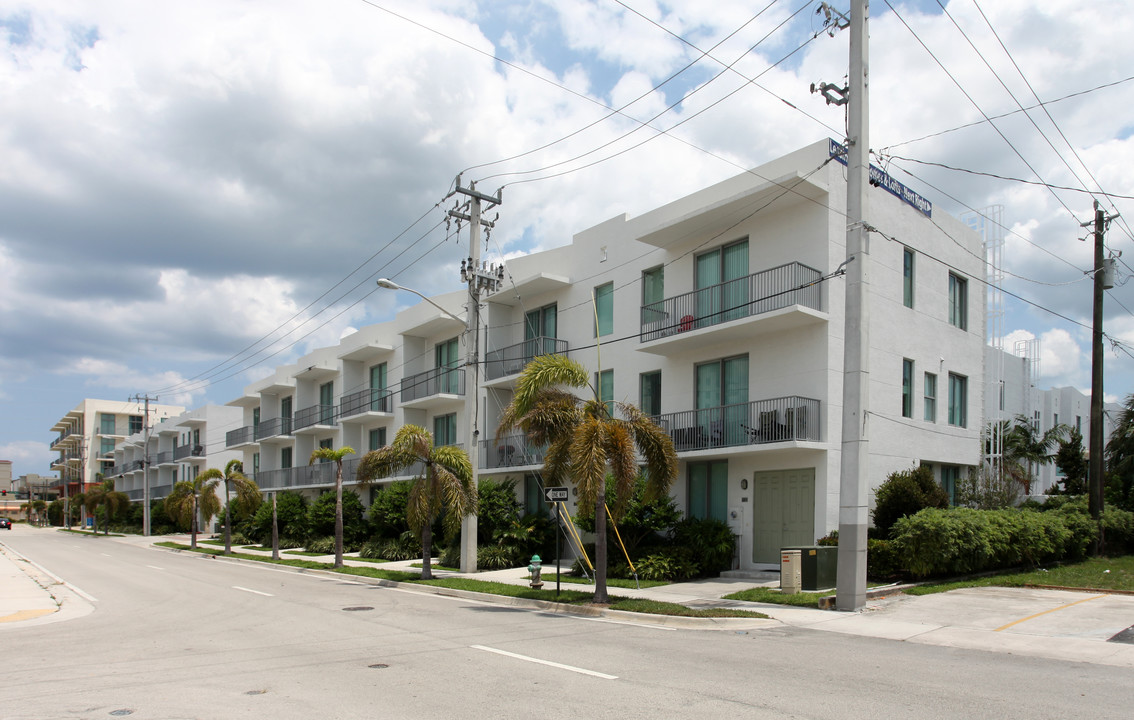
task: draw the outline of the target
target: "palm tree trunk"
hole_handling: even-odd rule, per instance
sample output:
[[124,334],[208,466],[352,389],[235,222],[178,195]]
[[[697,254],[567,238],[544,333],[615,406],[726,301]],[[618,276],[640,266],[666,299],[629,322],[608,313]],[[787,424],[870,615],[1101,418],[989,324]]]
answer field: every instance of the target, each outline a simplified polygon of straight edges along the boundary
[[279,540],[278,533],[277,510],[277,493],[273,492],[272,497],[272,560],[279,560]]
[[432,534],[431,521],[424,524],[422,532],[422,571],[421,575],[422,579],[432,579],[431,564],[431,556]]
[[342,492],[342,460],[337,461],[336,486],[335,527],[335,555],[334,568],[341,568],[343,565],[343,515]]
[[231,555],[230,511],[229,509],[230,499],[229,481],[227,477],[225,479],[225,516],[224,520],[225,530],[225,555]]
[[197,512],[197,497],[194,493],[192,505],[191,536],[191,548],[196,550],[197,544],[197,529],[198,525]]
[[593,602],[604,604],[608,602],[607,585],[607,527],[605,505],[605,487],[600,487],[596,500],[595,513],[595,590]]

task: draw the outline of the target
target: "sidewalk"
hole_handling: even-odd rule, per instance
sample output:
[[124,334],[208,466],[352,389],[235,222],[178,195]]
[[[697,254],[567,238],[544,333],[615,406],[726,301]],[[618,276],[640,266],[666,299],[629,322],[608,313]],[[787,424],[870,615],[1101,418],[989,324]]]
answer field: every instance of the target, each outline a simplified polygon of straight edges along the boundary
[[[441,592],[476,599],[559,612],[572,612],[609,617],[642,624],[657,624],[688,629],[758,632],[763,628],[781,626],[924,644],[1134,668],[1134,596],[1034,589],[990,587],[967,589],[927,596],[896,595],[869,600],[861,612],[850,613],[721,599],[725,595],[756,586],[778,586],[778,577],[771,575],[761,578],[715,578],[642,589],[611,587],[610,594],[675,603],[694,608],[731,607],[759,611],[774,619],[699,619],[644,615],[510,598],[422,586],[411,586],[422,592]],[[0,542],[0,623],[20,624],[67,619],[55,610],[75,609],[82,600]],[[529,585],[526,567],[477,573],[471,578],[520,585]],[[189,544],[188,536],[151,537],[128,536],[109,539],[140,547],[152,547],[155,542],[168,541]],[[348,565],[417,572],[416,560],[375,564],[347,556],[343,560]],[[334,557],[296,555],[281,551],[281,557],[301,558],[331,563]],[[587,590],[591,585],[562,583],[563,590]],[[434,577],[463,576],[457,572],[434,569]],[[235,552],[270,555],[270,551],[251,550],[236,545]],[[546,577],[554,578],[554,566],[545,567]],[[554,580],[545,580],[545,589],[554,589]]]

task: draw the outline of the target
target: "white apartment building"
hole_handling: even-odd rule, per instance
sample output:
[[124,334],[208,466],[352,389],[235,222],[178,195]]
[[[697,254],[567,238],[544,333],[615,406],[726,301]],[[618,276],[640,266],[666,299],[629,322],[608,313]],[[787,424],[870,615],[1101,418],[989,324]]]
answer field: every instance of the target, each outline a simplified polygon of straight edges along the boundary
[[[114,452],[114,463],[105,474],[116,479],[116,490],[126,493],[132,501],[143,502],[148,477],[150,500],[163,498],[169,494],[174,484],[181,480],[191,480],[208,468],[223,470],[229,461],[242,459],[241,453],[226,449],[224,440],[226,432],[239,424],[241,417],[239,409],[226,406],[208,405],[165,418],[147,432],[140,431],[125,439]],[[217,495],[223,500],[223,489]]]
[[[475,393],[464,367],[463,324],[425,301],[273,372],[227,404],[242,409],[241,426],[227,433],[224,447],[239,452],[262,489],[297,488],[319,493],[333,484],[334,466],[307,466],[312,449],[348,445],[361,452],[383,446],[405,422],[431,428],[439,444],[465,443],[466,402],[475,402],[480,439],[478,475],[517,479],[529,510],[538,506],[542,451],[520,436],[492,437],[520,369],[536,354],[563,351],[592,370],[601,399],[637,403],[669,431],[681,463],[672,494],[687,514],[726,520],[738,537],[738,566],[751,569],[777,564],[782,545],[808,545],[838,526],[845,281],[834,273],[846,259],[846,181],[834,144],[824,141],[636,217],[618,216],[575,235],[569,244],[510,261],[504,288],[484,300],[481,331],[482,369]],[[980,461],[984,331],[983,250],[979,237],[956,219],[935,212],[915,194],[883,175],[870,194],[870,301],[869,484],[876,487],[890,471],[928,463],[943,483]],[[459,316],[467,298],[463,290],[431,299]],[[354,460],[345,463],[346,482],[353,482]]]
[[[1041,435],[1059,424],[1077,430],[1082,437],[1084,450],[1089,456],[1090,440],[1090,396],[1073,387],[1042,389],[1036,386],[1036,361],[1032,358],[1001,351],[991,347],[985,347],[986,367],[992,368],[997,362],[1002,367],[999,391],[993,388],[985,396],[984,415],[987,423],[1003,420],[1012,423],[1018,415],[1028,418]],[[1042,498],[1048,490],[1057,485],[1064,475],[1053,462],[1036,467],[1031,497]],[[1117,403],[1103,403],[1103,446],[1109,441],[1123,407]]]
[[[115,463],[115,450],[130,436],[142,431],[146,422],[146,405],[138,402],[85,399],[63,417],[50,429],[58,435],[51,445],[51,450],[59,452],[59,457],[51,461],[50,468],[60,474],[60,484],[65,484],[69,497],[84,491],[87,485],[94,482],[97,474],[106,474]],[[150,424],[185,411],[182,406],[149,404]]]

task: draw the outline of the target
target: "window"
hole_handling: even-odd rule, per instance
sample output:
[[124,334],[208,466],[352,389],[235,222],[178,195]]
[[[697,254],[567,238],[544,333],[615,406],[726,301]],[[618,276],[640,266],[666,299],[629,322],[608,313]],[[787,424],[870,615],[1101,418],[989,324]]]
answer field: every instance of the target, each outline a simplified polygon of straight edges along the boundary
[[281,400],[280,407],[280,417],[286,421],[291,419],[293,414],[293,398],[289,396]]
[[200,435],[200,429],[194,429],[192,435],[194,448],[195,448],[194,454],[199,454],[200,451],[196,450],[201,448]]
[[949,278],[948,296],[949,306],[949,323],[962,330],[967,330],[967,281],[951,272]]
[[[333,438],[328,438],[319,441],[319,449],[333,449]],[[320,464],[330,461],[325,459],[319,459]]]
[[913,414],[913,392],[912,387],[914,372],[914,364],[912,360],[908,359],[903,359],[902,384],[902,416],[906,418],[912,418]]
[[438,393],[458,394],[459,390],[459,376],[455,369],[458,365],[458,338],[453,338],[435,346],[435,367],[440,368],[450,368],[452,369],[439,375]]
[[1001,380],[999,384],[999,410],[1005,410],[1005,381]]
[[457,444],[456,431],[456,413],[452,413],[434,417],[434,445],[438,447]]
[[319,386],[319,403],[320,407],[319,414],[319,424],[326,425],[332,425],[334,420],[334,407],[333,403],[334,389],[334,384],[332,380]]
[[386,428],[382,427],[369,430],[368,437],[368,448],[370,451],[374,451],[386,446]]
[[540,476],[536,474],[526,474],[524,478],[524,507],[525,515],[540,514],[546,514],[548,510],[548,505],[544,498],[542,484],[540,481]]
[[293,449],[289,447],[281,448],[280,464],[280,468],[283,469],[291,468],[293,465]]
[[261,413],[259,407],[253,409],[253,427],[257,427],[260,423],[260,419]]
[[905,247],[903,255],[903,303],[906,308],[914,308],[914,250]]
[[254,475],[259,472],[260,466],[260,453],[253,453],[253,473]]
[[957,483],[960,477],[961,468],[957,466],[942,465],[941,470],[941,485],[949,497],[950,506],[956,505],[956,495]]
[[600,401],[606,405],[608,414],[613,418],[614,410],[613,404],[614,396],[614,381],[613,370],[609,369],[595,374],[595,381]]
[[700,438],[697,443],[708,441],[730,445],[742,444],[747,437],[747,432],[743,426],[751,423],[748,413],[748,384],[749,366],[747,354],[696,365],[695,370],[695,405]]
[[948,378],[949,382],[948,415],[948,423],[954,426],[967,427],[967,377],[950,373]]
[[99,413],[100,429],[100,434],[107,435],[114,435],[116,427],[115,415],[111,413]]
[[139,415],[131,415],[129,418],[129,434],[132,435],[143,431],[143,418]]
[[614,289],[612,282],[594,288],[594,300],[596,319],[595,336],[600,337],[613,333],[613,314],[614,308],[613,295]]
[[748,283],[744,280],[749,274],[748,240],[744,239],[696,256],[695,263],[696,311],[698,327],[710,326],[750,315]]
[[1038,411],[1034,411],[1033,416],[1032,424],[1034,429],[1038,431],[1040,428],[1040,411],[1036,410]]
[[530,340],[541,337],[552,338],[557,337],[557,304],[552,304],[541,308],[527,312],[525,316],[525,340]]
[[373,390],[383,390],[387,389],[387,382],[388,376],[387,363],[385,362],[369,367],[369,387]]
[[653,416],[661,414],[661,371],[654,371],[640,374],[640,398],[639,407],[646,416]]
[[924,396],[923,400],[924,416],[924,420],[928,422],[936,422],[936,406],[937,384],[937,375],[925,372],[924,381]]
[[1058,427],[1059,423],[1059,415],[1060,414],[1056,413],[1053,416],[1053,427]]
[[1077,415],[1075,419],[1075,427],[1077,432],[1081,434],[1082,430],[1081,423],[1081,416]]
[[710,462],[697,462],[688,464],[688,500],[687,513],[690,518],[705,519],[710,518],[727,522],[727,461],[714,461]]
[[113,439],[109,438],[101,438],[100,443],[100,454],[104,455],[113,454],[115,447],[115,443]]

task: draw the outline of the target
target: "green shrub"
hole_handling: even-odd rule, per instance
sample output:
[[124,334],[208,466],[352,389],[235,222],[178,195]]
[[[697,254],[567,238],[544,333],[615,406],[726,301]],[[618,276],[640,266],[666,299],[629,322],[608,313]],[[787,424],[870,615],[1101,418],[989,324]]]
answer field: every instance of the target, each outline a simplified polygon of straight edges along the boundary
[[507,531],[520,520],[521,504],[516,500],[515,488],[517,484],[515,480],[498,481],[489,479],[479,481],[478,488],[477,527],[479,545],[486,546],[497,543],[502,533]]
[[314,552],[324,554],[334,554],[335,550],[335,538],[332,536],[315,538],[308,541],[304,549],[310,552]]
[[518,564],[511,548],[499,545],[490,545],[478,547],[477,558],[477,563],[478,569],[485,570],[501,570],[516,567]]
[[657,580],[682,581],[696,576],[699,568],[689,557],[689,553],[676,549],[670,551],[651,554],[643,558],[636,563],[636,568],[639,578],[645,580]]
[[898,579],[901,575],[901,561],[892,540],[868,539],[867,544],[867,574],[870,579],[881,581],[887,581]]
[[1130,554],[1134,554],[1134,512],[1108,507],[1103,510],[1101,520],[1103,528],[1106,554],[1114,556]]
[[690,518],[678,523],[673,530],[673,546],[689,551],[692,562],[697,566],[697,576],[717,576],[722,571],[731,567],[736,545],[735,537],[730,526],[722,521],[709,518],[704,519]]
[[934,481],[931,468],[920,466],[909,470],[892,472],[887,478],[875,491],[875,508],[872,512],[873,523],[884,538],[890,536],[893,526],[900,518],[912,515],[925,508],[946,508],[950,505],[947,493]]
[[[364,517],[365,510],[357,493],[352,490],[344,490],[342,498],[343,512],[343,535],[344,547],[348,546],[359,547],[370,533],[369,525]],[[318,537],[335,536],[335,517],[336,493],[332,490],[322,493],[308,508],[308,531],[311,536]]]
[[[448,543],[441,551],[438,558],[438,564],[446,567],[459,568],[461,563],[460,548],[459,538],[457,541]],[[420,557],[421,553],[420,544],[416,555]]]
[[[285,536],[299,542],[291,547],[303,547],[308,536],[308,501],[301,495],[291,491],[283,491],[276,496],[278,533],[281,538]],[[262,502],[255,514],[244,531],[248,537],[264,545],[270,545],[272,533],[272,502]]]
[[381,538],[394,539],[410,529],[406,515],[412,481],[404,480],[392,482],[374,491],[369,511],[372,535]]
[[[304,539],[281,535],[278,539],[278,548],[282,550],[287,549],[293,549],[304,548],[306,543]],[[270,546],[271,542],[270,536],[266,544]]]
[[422,556],[422,546],[419,538],[410,531],[406,531],[396,539],[381,540],[376,543],[380,558],[393,561],[411,560]]

